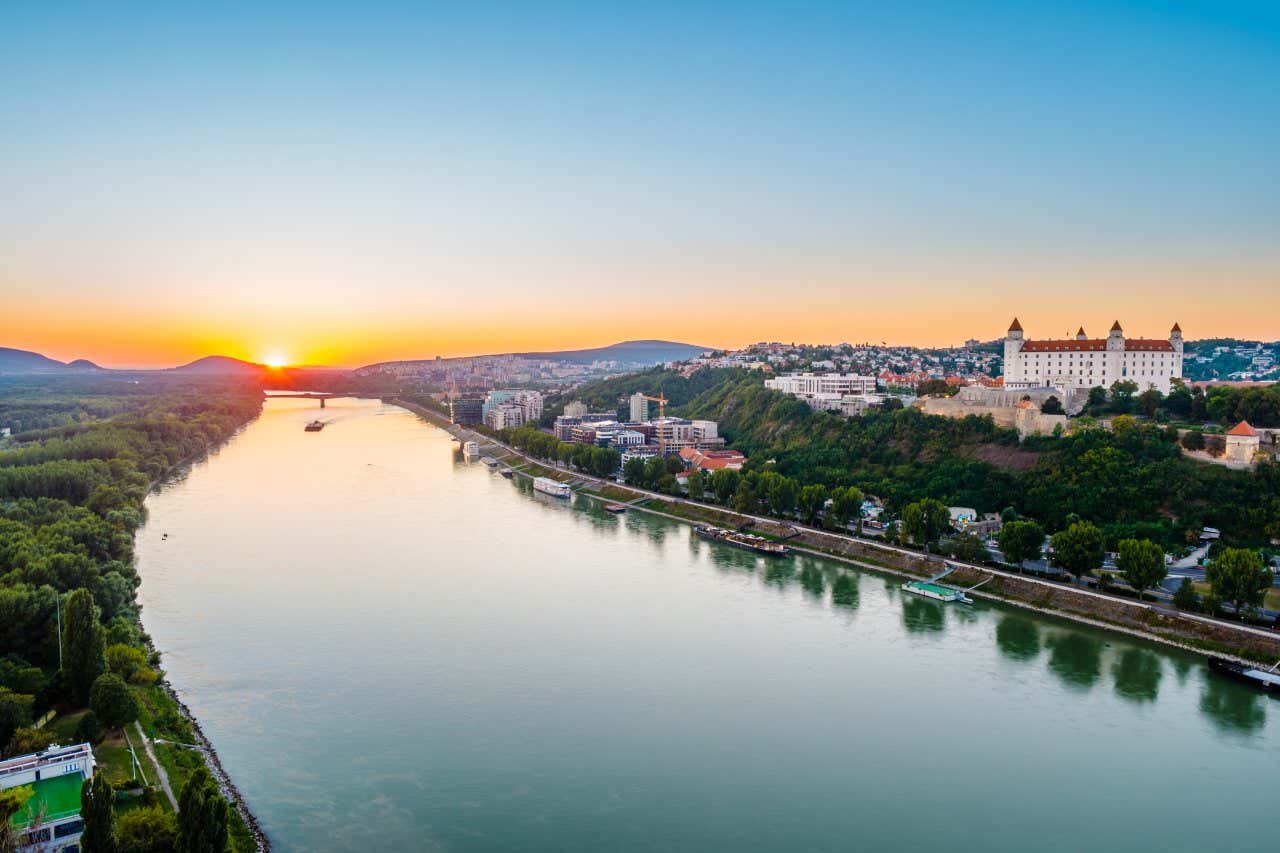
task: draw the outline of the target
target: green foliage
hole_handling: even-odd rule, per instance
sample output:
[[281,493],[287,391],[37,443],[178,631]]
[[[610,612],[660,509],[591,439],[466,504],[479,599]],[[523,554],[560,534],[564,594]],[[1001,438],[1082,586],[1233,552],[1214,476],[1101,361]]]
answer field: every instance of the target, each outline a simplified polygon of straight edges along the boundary
[[1014,520],[1003,523],[998,538],[999,548],[1006,562],[1012,565],[1021,566],[1025,561],[1039,559],[1042,554],[1045,537],[1045,531],[1037,522],[1029,520]]
[[722,504],[727,504],[737,491],[741,475],[735,470],[721,469],[713,472],[711,485],[717,501]]
[[567,462],[582,472],[598,477],[607,477],[617,471],[621,461],[621,454],[615,449],[582,444],[564,442],[530,425],[517,428],[503,430],[499,433],[501,440],[534,457],[552,462]]
[[1054,534],[1051,539],[1051,546],[1053,550],[1053,564],[1077,576],[1087,575],[1100,567],[1105,556],[1105,542],[1101,530],[1089,522],[1081,521],[1072,524],[1064,530]]
[[675,371],[655,367],[650,369],[585,384],[562,394],[548,397],[544,405],[543,422],[549,426],[556,416],[563,413],[564,405],[572,400],[579,400],[585,403],[589,411],[614,411],[626,420],[627,397],[638,391],[650,396],[664,396],[668,399],[667,414],[673,414],[672,410],[684,406],[700,395],[723,384],[741,381],[751,374],[743,369],[702,368],[686,377]]
[[5,687],[0,687],[0,743],[8,744],[17,730],[31,724],[34,697],[30,695],[17,693]]
[[151,806],[126,812],[118,820],[117,833],[119,853],[172,853],[177,844],[177,823],[175,817],[158,806]]
[[1043,414],[1050,415],[1060,415],[1065,414],[1065,410],[1061,402],[1057,396],[1051,395],[1046,398],[1040,409]]
[[74,736],[77,741],[95,744],[102,738],[102,727],[95,713],[89,709],[81,718],[77,724]]
[[50,731],[28,727],[21,727],[15,730],[3,751],[3,756],[8,757],[38,752],[55,742],[56,736]]
[[1178,608],[1184,610],[1197,610],[1200,606],[1200,602],[1199,597],[1195,590],[1192,580],[1185,576],[1172,597],[1173,604]]
[[72,701],[81,707],[88,702],[91,687],[105,668],[103,645],[103,633],[91,593],[85,589],[76,589],[68,596],[65,603],[63,621],[64,670],[66,674],[68,688]]
[[121,677],[113,673],[107,673],[98,677],[93,684],[89,702],[91,710],[104,727],[110,729],[121,727],[135,720],[139,713],[139,704],[132,691]]
[[832,503],[828,517],[836,527],[842,529],[846,528],[851,520],[861,518],[861,506],[864,500],[863,492],[854,486],[839,486],[831,490],[831,499]]
[[811,525],[815,524],[826,503],[827,493],[825,486],[818,484],[811,484],[801,487],[798,494],[798,506],[802,520],[807,524]]
[[147,653],[140,647],[123,643],[117,643],[106,647],[104,655],[109,670],[127,681],[135,683],[149,683],[155,680],[155,673],[147,665]]
[[1235,605],[1237,613],[1243,614],[1245,609],[1260,606],[1265,593],[1272,583],[1271,573],[1266,569],[1260,556],[1256,551],[1238,548],[1225,548],[1209,562],[1206,568],[1206,578],[1215,597]]
[[81,817],[84,822],[84,828],[80,843],[82,853],[117,853],[117,829],[113,806],[114,798],[114,791],[104,773],[96,773],[92,778],[84,781],[81,791]]
[[948,507],[935,499],[927,498],[907,505],[902,512],[902,533],[914,543],[922,545],[936,541],[950,527],[950,517]]
[[1140,595],[1144,590],[1158,585],[1167,575],[1163,548],[1147,539],[1123,539],[1118,543],[1116,564],[1126,580]]
[[1200,451],[1205,449],[1206,444],[1203,432],[1199,430],[1189,430],[1184,435],[1181,442],[1182,446],[1188,450],[1193,451]]
[[229,806],[205,766],[200,766],[191,774],[182,790],[179,801],[177,842],[175,848],[180,853],[225,853],[228,841]]
[[703,500],[705,493],[705,477],[700,471],[694,470],[689,473],[687,483],[687,489],[690,499],[697,501]]
[[949,544],[951,555],[960,561],[974,563],[986,560],[988,556],[987,550],[980,537],[971,533],[964,533],[952,538]]

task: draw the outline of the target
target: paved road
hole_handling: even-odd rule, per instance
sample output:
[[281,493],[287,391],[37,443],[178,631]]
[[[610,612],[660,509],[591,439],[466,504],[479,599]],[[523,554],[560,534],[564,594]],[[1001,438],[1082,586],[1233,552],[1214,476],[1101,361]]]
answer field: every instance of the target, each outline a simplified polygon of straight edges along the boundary
[[155,767],[161,787],[175,812],[178,812],[178,804],[173,792],[165,769],[156,756],[151,742],[145,735],[139,722],[135,719],[134,723],[138,734],[148,756]]

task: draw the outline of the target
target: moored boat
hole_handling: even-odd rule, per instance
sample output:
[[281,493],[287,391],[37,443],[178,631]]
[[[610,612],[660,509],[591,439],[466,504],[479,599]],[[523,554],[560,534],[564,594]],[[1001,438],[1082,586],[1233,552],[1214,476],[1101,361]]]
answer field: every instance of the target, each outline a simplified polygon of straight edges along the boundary
[[533,482],[533,486],[536,491],[556,497],[568,498],[572,492],[571,488],[567,483],[563,483],[546,477],[536,477]]
[[464,453],[468,457],[473,458],[479,456],[479,449],[478,444],[474,441],[468,441],[463,444],[462,448]]
[[757,553],[773,556],[787,555],[792,550],[788,547],[756,535],[729,530],[708,525],[695,525],[694,534],[700,538],[728,545]]
[[489,456],[482,456],[480,460],[483,464],[490,468],[496,468],[499,464],[498,460]]
[[972,600],[968,598],[963,590],[929,581],[911,581],[901,585],[901,589],[910,593],[935,600],[946,602],[957,602],[971,604]]
[[322,430],[325,425],[325,421],[313,420],[304,427],[304,431],[309,432],[317,432]]
[[503,468],[500,473],[503,477],[509,479],[513,477],[514,473],[512,469],[508,468]]
[[1211,670],[1234,680],[1254,686],[1273,695],[1280,696],[1280,673],[1259,669],[1250,665],[1219,657],[1210,657],[1208,663]]
[[616,514],[622,513],[626,511],[626,505],[615,503],[607,503],[604,507],[606,511]]

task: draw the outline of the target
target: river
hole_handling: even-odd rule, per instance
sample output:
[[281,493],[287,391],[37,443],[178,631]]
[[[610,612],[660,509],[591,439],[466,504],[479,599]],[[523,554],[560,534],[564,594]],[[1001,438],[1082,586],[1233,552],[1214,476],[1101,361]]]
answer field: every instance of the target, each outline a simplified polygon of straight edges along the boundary
[[1209,674],[1200,657],[996,605],[944,605],[901,594],[894,579],[813,557],[765,558],[694,539],[685,525],[636,511],[613,517],[586,495],[558,501],[459,457],[449,435],[401,409],[372,401],[330,400],[322,433],[303,433],[320,409],[306,400],[268,400],[262,415],[220,451],[152,494],[138,544],[145,625],[164,654],[164,665],[278,850],[758,851],[773,850],[1017,851],[1275,849],[1275,787],[1280,778],[1280,702]]

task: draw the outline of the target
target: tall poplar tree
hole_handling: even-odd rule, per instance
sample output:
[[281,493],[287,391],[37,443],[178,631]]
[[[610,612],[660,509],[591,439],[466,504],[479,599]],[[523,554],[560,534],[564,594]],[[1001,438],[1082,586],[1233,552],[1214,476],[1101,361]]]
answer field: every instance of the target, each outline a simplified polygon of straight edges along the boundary
[[88,589],[80,588],[69,593],[63,608],[63,666],[70,697],[76,705],[82,707],[87,704],[93,683],[105,669],[103,634],[92,595]]
[[80,848],[83,853],[114,853],[118,849],[115,816],[113,809],[114,791],[103,772],[98,772],[90,779],[84,781],[81,790],[81,818],[84,823],[84,829],[80,841]]
[[229,807],[208,770],[201,765],[192,773],[183,789],[179,799],[177,853],[225,853],[228,841]]

